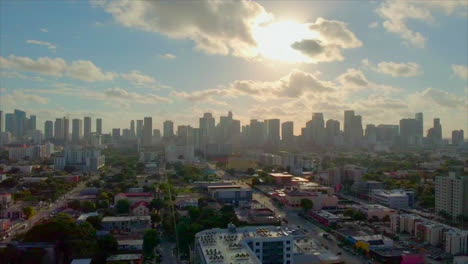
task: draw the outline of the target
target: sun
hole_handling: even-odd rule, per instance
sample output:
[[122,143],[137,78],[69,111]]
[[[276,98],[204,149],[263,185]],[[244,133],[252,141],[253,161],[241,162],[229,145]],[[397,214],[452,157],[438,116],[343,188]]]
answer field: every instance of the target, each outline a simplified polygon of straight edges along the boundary
[[257,43],[258,54],[263,57],[268,59],[294,63],[301,62],[311,62],[311,59],[299,51],[292,48],[291,45],[295,42],[305,39],[316,39],[320,36],[318,32],[310,30],[307,24],[301,23],[294,21],[282,21],[265,25],[260,25],[255,28],[253,32],[254,37]]

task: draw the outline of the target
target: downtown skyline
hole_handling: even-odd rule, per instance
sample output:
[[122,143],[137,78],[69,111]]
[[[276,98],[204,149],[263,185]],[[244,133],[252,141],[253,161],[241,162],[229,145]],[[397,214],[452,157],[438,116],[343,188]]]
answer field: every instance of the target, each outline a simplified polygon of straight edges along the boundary
[[[197,127],[197,118],[207,111],[218,117],[231,110],[244,125],[251,119],[260,120],[278,118],[282,121],[294,121],[296,136],[314,112],[322,112],[326,119],[335,119],[343,123],[343,111],[350,109],[363,116],[362,124],[397,124],[401,118],[414,117],[414,113],[424,112],[425,121],[424,134],[433,125],[428,121],[439,117],[444,127],[443,136],[448,139],[452,130],[468,130],[467,109],[467,37],[456,32],[468,30],[464,20],[467,6],[461,1],[421,3],[396,1],[351,3],[339,2],[299,2],[286,8],[279,2],[242,2],[235,6],[238,12],[226,12],[235,5],[227,1],[218,3],[201,1],[194,7],[187,4],[168,6],[160,3],[112,1],[34,3],[4,1],[1,5],[2,28],[0,53],[2,108],[4,113],[19,109],[36,114],[38,124],[63,116],[78,117],[90,116],[103,119],[103,131],[129,126],[129,121],[151,116],[154,127],[162,130],[163,120],[172,120],[176,123]],[[170,17],[173,12],[186,12],[192,10],[177,25]],[[201,15],[208,21],[226,21],[215,28],[199,21]],[[160,17],[168,23],[162,23],[147,17]],[[412,14],[403,10],[414,10]]]

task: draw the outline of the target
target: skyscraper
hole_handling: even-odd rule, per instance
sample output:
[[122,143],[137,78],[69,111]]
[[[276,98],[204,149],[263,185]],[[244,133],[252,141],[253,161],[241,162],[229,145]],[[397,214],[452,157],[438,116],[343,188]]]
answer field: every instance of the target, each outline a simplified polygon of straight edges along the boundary
[[418,126],[417,135],[421,138],[421,142],[424,136],[424,128],[423,117],[423,113],[421,112],[415,114],[415,118],[418,122]]
[[63,128],[64,136],[63,138],[65,143],[69,142],[70,140],[70,135],[69,130],[70,128],[69,119],[65,117],[63,119]]
[[199,119],[199,127],[201,131],[202,136],[208,138],[208,141],[212,141],[214,139],[215,135],[215,120],[211,113],[204,113],[204,116]]
[[346,143],[352,145],[359,145],[363,136],[362,117],[359,115],[355,115],[354,111],[352,110],[346,110],[344,113],[344,138]]
[[336,120],[330,119],[326,121],[325,135],[326,133],[326,141],[328,144],[335,145],[338,143],[338,135],[340,135],[340,122]]
[[400,133],[401,143],[405,145],[418,145],[420,144],[419,135],[419,131],[420,125],[418,120],[416,119],[406,118],[408,119],[401,119],[400,122]]
[[143,120],[137,120],[136,129],[136,134],[137,138],[141,139],[143,135]]
[[280,120],[278,119],[267,119],[269,120],[265,120],[265,122],[267,130],[267,141],[269,144],[278,145],[280,141]]
[[446,213],[452,217],[452,219],[457,219],[458,216],[468,216],[468,177],[464,176],[457,176],[455,172],[450,172],[448,176],[436,176],[435,181],[435,212],[439,213],[442,211]]
[[293,121],[287,121],[281,124],[281,132],[282,140],[290,142],[294,137],[294,125]]
[[96,134],[98,135],[102,135],[102,120],[101,118],[97,118],[96,121]]
[[452,145],[462,145],[464,142],[464,131],[462,130],[455,130],[453,131],[452,132]]
[[325,129],[324,118],[323,113],[313,113],[312,115],[312,119],[310,125],[310,130],[312,141],[319,145],[321,145],[325,143]]
[[14,111],[16,125],[15,123],[15,130],[16,134],[15,135],[16,138],[22,138],[25,134],[25,124],[27,124],[26,113],[26,112],[16,109]]
[[72,122],[72,141],[74,144],[78,144],[82,138],[83,128],[83,121],[80,119],[73,119]]
[[136,136],[135,125],[135,121],[133,120],[131,120],[130,125],[130,133],[132,137],[135,137]]
[[53,135],[54,131],[53,122],[49,120],[44,122],[44,136],[46,140],[48,140],[53,139]]
[[61,118],[56,118],[54,128],[54,136],[55,140],[62,141],[64,138],[63,123],[63,119]]
[[165,137],[165,138],[174,136],[174,123],[172,121],[168,120],[165,120],[163,124],[163,137]]
[[14,137],[16,134],[16,116],[12,113],[8,113],[6,114],[5,115],[5,131],[8,132],[10,132]]
[[28,126],[27,131],[32,131],[36,130],[36,116],[34,115],[30,115],[30,117],[28,121]]
[[3,132],[3,111],[0,110],[0,133]]
[[152,118],[150,117],[145,117],[144,119],[144,123],[142,139],[142,146],[151,146],[152,144],[152,134],[153,130],[152,125]]
[[92,128],[91,121],[92,123],[91,117],[84,117],[84,131],[83,135],[86,140],[89,140],[90,135],[91,137]]
[[433,123],[433,127],[428,130],[427,136],[430,141],[434,144],[438,144],[441,143],[442,139],[442,127],[439,118],[434,118]]

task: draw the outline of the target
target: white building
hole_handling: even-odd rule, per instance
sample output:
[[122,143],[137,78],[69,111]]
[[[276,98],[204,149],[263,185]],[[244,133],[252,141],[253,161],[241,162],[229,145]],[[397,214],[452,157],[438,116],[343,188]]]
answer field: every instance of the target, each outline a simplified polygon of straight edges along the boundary
[[54,159],[54,168],[57,170],[63,170],[67,166],[71,166],[79,170],[90,171],[94,171],[98,170],[105,165],[105,156],[101,154],[100,150],[93,148],[89,148],[85,149],[80,147],[73,146],[75,147],[69,147],[65,149],[63,155],[57,156]]
[[151,216],[123,216],[121,217],[104,217],[102,220],[102,229],[108,231],[120,231],[127,232],[140,231],[144,231],[151,228]]
[[174,162],[178,161],[187,162],[193,162],[196,160],[195,157],[195,149],[193,145],[183,145],[169,144],[165,146],[165,157],[167,162]]
[[371,191],[371,197],[372,201],[385,206],[398,209],[407,208],[412,207],[414,202],[414,192],[412,191],[401,190],[399,189],[391,190],[375,189]]
[[435,209],[437,213],[444,211],[450,215],[455,219],[460,215],[468,216],[468,177],[456,176],[456,173],[450,172],[448,177],[446,176],[437,176],[435,182]]
[[49,158],[51,154],[51,149],[53,149],[53,144],[50,143],[46,143],[48,144],[30,146],[26,145],[17,146],[8,148],[9,158],[10,160],[14,160],[16,161],[25,159],[34,160],[46,158]]

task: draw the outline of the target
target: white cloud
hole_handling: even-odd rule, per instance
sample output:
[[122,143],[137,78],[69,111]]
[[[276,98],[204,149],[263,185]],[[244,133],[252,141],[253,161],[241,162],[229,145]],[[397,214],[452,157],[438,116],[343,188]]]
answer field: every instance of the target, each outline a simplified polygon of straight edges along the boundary
[[68,65],[66,73],[69,76],[76,79],[88,82],[101,81],[108,81],[113,80],[116,76],[116,74],[111,72],[104,72],[92,62],[87,60],[80,60],[74,61]]
[[369,82],[363,72],[359,70],[351,68],[337,78],[338,81],[345,87],[367,87],[369,83]]
[[415,20],[427,23],[433,23],[435,20],[432,12],[440,9],[445,12],[446,16],[458,11],[461,13],[467,11],[468,2],[464,0],[436,1],[418,1],[396,0],[388,0],[383,2],[376,11],[383,20],[383,27],[388,31],[397,34],[407,42],[416,47],[423,48],[426,42],[426,37],[419,32],[417,32],[409,28],[407,24],[408,20]]
[[160,56],[160,57],[168,60],[172,60],[177,58],[177,56],[173,54],[169,53],[167,53]]
[[146,75],[143,74],[138,71],[134,70],[126,74],[121,74],[121,76],[125,79],[134,83],[138,85],[144,86],[147,85],[153,85],[157,82],[156,81],[153,77]]
[[222,54],[232,54],[238,56],[255,56],[255,43],[252,33],[253,26],[260,22],[259,19],[267,14],[261,5],[253,1],[185,1],[182,5],[163,1],[136,1],[120,0],[118,1],[101,1],[97,3],[113,16],[117,22],[127,27],[152,32],[157,32],[176,39],[190,39],[194,41],[197,48],[209,53]]
[[143,104],[166,103],[170,103],[171,101],[169,98],[163,97],[153,94],[143,94],[131,92],[121,88],[109,88],[104,91],[104,94],[110,98],[116,99],[124,101],[139,103]]
[[460,78],[466,80],[468,79],[468,67],[465,65],[452,65],[452,69],[454,74]]
[[420,93],[421,97],[427,100],[437,104],[440,106],[450,108],[455,108],[462,107],[466,104],[465,103],[463,98],[442,90],[437,89],[433,88],[429,88]]
[[49,42],[37,40],[27,40],[26,43],[31,44],[45,46],[49,49],[55,52],[57,47],[55,44]]
[[45,33],[49,32],[48,29],[44,28],[41,28],[40,31]]
[[349,29],[347,24],[343,22],[334,20],[329,20],[319,17],[316,22],[309,25],[310,30],[318,33],[317,38],[308,39],[304,39],[294,42],[291,47],[305,54],[315,62],[321,62],[340,61],[344,59],[341,53],[342,49],[356,48],[362,46],[362,43],[350,29]]
[[379,23],[377,22],[373,22],[369,24],[368,27],[371,28],[375,28],[379,27]]
[[411,77],[420,75],[424,72],[423,71],[420,65],[412,62],[406,63],[386,62],[384,61],[379,63],[378,62],[376,70],[379,72],[390,75],[394,77]]
[[17,103],[26,104],[30,103],[37,104],[47,104],[49,101],[49,99],[32,93],[24,93],[23,91],[19,90],[13,90],[12,92],[4,95],[4,102],[8,103],[19,104]]

